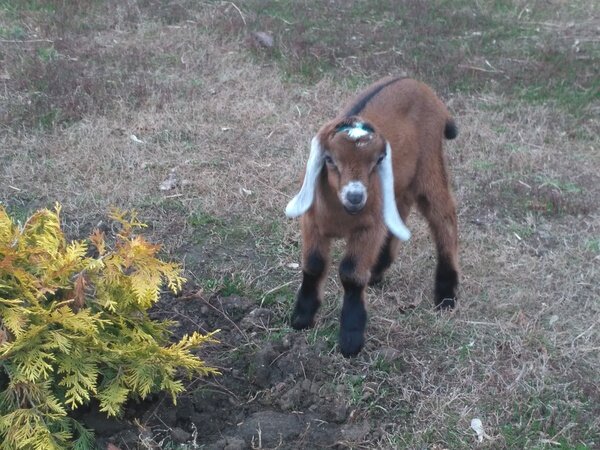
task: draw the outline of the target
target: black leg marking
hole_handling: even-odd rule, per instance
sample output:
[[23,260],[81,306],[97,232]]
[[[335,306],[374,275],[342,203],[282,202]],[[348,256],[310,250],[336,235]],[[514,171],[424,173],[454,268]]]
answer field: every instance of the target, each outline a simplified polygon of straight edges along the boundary
[[434,298],[436,309],[451,309],[455,307],[456,297],[456,289],[458,285],[458,274],[446,258],[440,257],[439,258],[436,271],[435,282],[435,296]]
[[389,268],[393,261],[391,253],[391,243],[392,237],[389,233],[384,244],[381,250],[376,263],[372,270],[370,279],[368,284],[371,286],[375,285],[382,281],[384,272]]
[[340,351],[344,357],[356,356],[362,349],[365,341],[364,334],[367,320],[367,316],[365,308],[361,298],[362,287],[357,286],[356,288],[346,291],[343,304],[340,322],[340,330],[339,339]]
[[353,278],[355,267],[355,263],[350,259],[344,259],[340,266],[340,276],[344,289],[344,296],[340,322],[340,330],[339,339],[340,351],[344,357],[349,357],[357,355],[364,346],[364,335],[367,319],[367,315],[363,300],[363,295],[364,287],[356,282]]
[[319,292],[319,284],[325,270],[325,261],[320,254],[315,252],[310,254],[306,263],[303,273],[303,279],[297,295],[296,301],[291,318],[291,324],[294,329],[299,330],[309,328],[314,325],[314,318],[320,305]]
[[448,119],[445,125],[444,132],[444,134],[445,138],[451,140],[451,139],[455,139],[458,135],[458,128],[456,124],[453,119]]
[[354,283],[353,279],[355,271],[356,265],[354,261],[350,258],[344,258],[340,264],[339,272],[342,283],[345,288],[346,284],[350,284]]

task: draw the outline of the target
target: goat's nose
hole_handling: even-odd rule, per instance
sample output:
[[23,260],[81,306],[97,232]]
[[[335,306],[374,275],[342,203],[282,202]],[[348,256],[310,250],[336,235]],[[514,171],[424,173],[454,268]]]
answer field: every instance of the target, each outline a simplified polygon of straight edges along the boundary
[[363,202],[364,196],[365,195],[361,192],[349,192],[347,195],[347,200],[350,204],[355,205],[359,205]]

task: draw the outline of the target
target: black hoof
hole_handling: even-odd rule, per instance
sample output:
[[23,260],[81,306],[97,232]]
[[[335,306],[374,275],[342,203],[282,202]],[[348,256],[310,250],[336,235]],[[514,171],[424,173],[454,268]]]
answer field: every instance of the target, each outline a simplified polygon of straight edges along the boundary
[[324,272],[325,264],[325,260],[317,253],[313,252],[309,257],[306,263],[307,267],[303,272],[303,278],[302,283],[297,294],[290,322],[292,327],[297,330],[307,329],[314,326],[314,318],[320,306],[319,289],[319,284]]
[[372,274],[368,283],[369,286],[374,286],[382,282],[383,280],[383,273],[379,274]]
[[314,321],[315,314],[298,313],[297,311],[294,311],[291,317],[291,326],[296,330],[301,330],[311,328],[314,326],[315,319]]
[[364,333],[360,331],[343,331],[343,329],[340,333],[339,340],[340,351],[344,357],[348,358],[356,356],[362,349],[364,345]]
[[455,298],[451,298],[447,297],[449,298],[444,298],[436,300],[436,304],[435,309],[438,310],[451,310],[455,308],[456,304],[456,300]]
[[301,330],[313,327],[315,322],[315,316],[320,306],[320,302],[317,298],[311,297],[298,297],[291,316],[291,326],[297,330]]
[[442,259],[440,259],[437,266],[435,283],[434,296],[436,308],[438,310],[449,310],[454,308],[456,303],[456,292],[458,284],[458,272]]

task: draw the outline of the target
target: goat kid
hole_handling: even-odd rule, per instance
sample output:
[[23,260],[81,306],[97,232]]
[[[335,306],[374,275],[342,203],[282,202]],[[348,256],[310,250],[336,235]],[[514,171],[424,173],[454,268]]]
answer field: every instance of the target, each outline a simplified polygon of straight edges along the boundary
[[323,282],[327,271],[331,239],[344,238],[348,246],[338,269],[344,292],[340,323],[339,345],[341,353],[347,357],[357,355],[363,347],[367,315],[365,305],[365,290],[367,285],[377,283],[396,257],[400,240],[408,240],[411,234],[404,224],[414,203],[427,220],[437,246],[437,267],[435,276],[434,299],[436,309],[454,308],[458,283],[457,223],[454,199],[450,191],[443,152],[443,138],[452,139],[457,136],[457,129],[445,106],[427,85],[409,78],[384,78],[366,89],[345,107],[339,116],[322,127],[313,139],[301,190],[287,205],[286,214],[289,218],[301,216],[303,277],[291,318],[291,324],[296,330],[313,327],[315,315],[321,303]]

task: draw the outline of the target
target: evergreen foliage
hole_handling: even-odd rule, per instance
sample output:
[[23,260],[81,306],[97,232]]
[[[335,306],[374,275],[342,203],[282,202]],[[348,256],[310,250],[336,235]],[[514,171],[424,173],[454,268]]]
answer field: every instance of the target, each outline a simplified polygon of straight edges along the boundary
[[68,412],[96,398],[102,411],[112,416],[118,415],[125,401],[132,396],[144,397],[151,393],[163,390],[171,394],[174,401],[184,387],[177,375],[205,375],[217,372],[191,353],[192,349],[212,340],[212,334],[203,336],[197,333],[183,337],[178,343],[169,343],[169,321],[153,321],[146,312],[159,298],[160,288],[165,283],[171,291],[177,292],[185,281],[177,264],[162,261],[156,256],[159,248],[133,232],[143,226],[134,214],[114,210],[111,216],[118,224],[119,232],[110,242],[102,232],[96,230],[87,241],[67,242],[60,225],[60,208],[57,204],[55,210],[41,209],[19,227],[0,205],[0,450],[27,449],[41,450],[93,448],[93,433],[68,416]]

